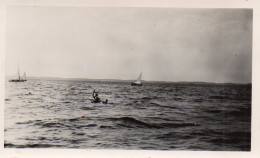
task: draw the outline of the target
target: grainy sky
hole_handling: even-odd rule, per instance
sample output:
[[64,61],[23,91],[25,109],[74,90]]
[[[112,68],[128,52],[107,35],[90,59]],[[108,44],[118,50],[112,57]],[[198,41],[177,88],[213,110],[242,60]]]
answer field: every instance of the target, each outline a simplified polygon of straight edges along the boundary
[[185,9],[163,8],[96,8],[74,7],[8,7],[6,22],[6,75],[16,75],[18,62],[22,71],[26,71],[28,76],[81,78],[102,79],[136,79],[142,71],[144,80],[172,81],[196,81],[219,82],[233,82],[246,83],[251,82],[252,76],[252,9]]

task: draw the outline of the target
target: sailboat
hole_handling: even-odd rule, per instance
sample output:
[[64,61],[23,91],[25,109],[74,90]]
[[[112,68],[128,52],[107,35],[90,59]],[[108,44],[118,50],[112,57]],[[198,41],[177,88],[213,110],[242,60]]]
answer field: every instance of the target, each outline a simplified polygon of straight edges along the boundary
[[27,81],[26,77],[26,73],[23,74],[23,77],[20,76],[19,65],[18,68],[18,73],[17,71],[18,78],[16,79],[9,80],[9,82],[23,82]]
[[142,76],[142,71],[136,81],[132,82],[131,85],[134,86],[142,86],[141,78]]

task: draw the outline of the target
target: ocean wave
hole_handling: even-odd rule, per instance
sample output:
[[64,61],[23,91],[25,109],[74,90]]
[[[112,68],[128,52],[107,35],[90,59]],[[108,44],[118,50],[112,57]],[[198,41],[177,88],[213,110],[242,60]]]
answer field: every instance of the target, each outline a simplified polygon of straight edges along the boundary
[[241,109],[226,112],[227,115],[231,115],[236,117],[239,118],[251,118],[251,108],[239,108]]
[[85,127],[96,127],[98,125],[96,124],[89,124],[87,125],[83,126]]
[[231,100],[234,101],[239,101],[237,102],[246,101],[250,101],[251,99],[251,95],[247,96],[249,95],[232,95],[228,94],[230,95],[215,95],[207,97],[210,99],[217,100],[224,102],[222,101],[226,101],[226,102]]
[[72,102],[69,101],[65,101],[61,103],[67,104]]
[[162,104],[164,103],[154,102],[150,102],[150,105],[162,107],[173,109],[176,109],[176,107],[172,106],[168,105],[170,106],[166,105]]
[[161,123],[160,126],[164,128],[176,128],[185,127],[200,126],[200,124],[196,123]]
[[237,148],[240,148],[240,150],[249,151],[251,149],[251,145],[247,142],[251,142],[251,133],[249,132],[227,132],[229,133],[225,133],[224,137],[223,134],[221,136],[211,139],[205,140],[216,145],[221,146],[226,146],[226,144],[232,145],[233,146]]
[[15,123],[18,124],[28,124],[28,125],[32,124],[37,125],[38,123],[42,123],[44,121],[40,120],[28,120],[30,121],[20,122]]
[[224,110],[214,109],[205,109],[204,111],[208,113],[214,113],[212,114],[222,113],[223,111]]
[[149,123],[130,117],[122,117],[118,118],[110,118],[110,120],[117,121],[121,122],[117,124],[117,126],[131,128],[158,128],[156,129],[163,128],[177,128],[186,127],[197,126],[201,126],[197,123]]
[[103,129],[116,129],[114,127],[105,125],[101,125],[100,128]]
[[58,128],[63,127],[66,125],[58,122],[50,122],[48,123],[43,123],[41,126],[45,128],[45,127],[49,128],[53,127]]
[[82,110],[96,110],[94,108],[86,107],[81,107]]
[[156,99],[158,97],[143,97],[140,99],[147,101],[147,100]]
[[79,120],[79,118],[75,118],[71,119],[67,119],[71,122],[74,122]]
[[206,99],[199,98],[198,99],[194,99],[193,102],[204,102],[205,100]]
[[58,147],[62,147],[62,145],[45,144],[29,144],[21,145],[17,145],[10,143],[5,143],[4,146],[6,148],[51,148],[55,147],[53,148]]
[[[160,128],[160,126],[155,125],[141,121],[137,119],[130,117],[122,117],[118,118],[108,118],[113,121],[117,121],[122,122],[125,126],[126,127],[137,128],[135,127],[151,128]],[[120,125],[121,125],[121,123],[117,124]]]
[[45,120],[31,120],[23,122],[18,122],[15,124],[24,124],[32,126],[40,126],[42,128],[58,128],[71,127],[71,125],[70,124],[66,124],[66,120],[69,122],[73,122],[78,120],[77,118],[75,119],[69,119],[62,120],[50,121],[52,122]]
[[186,99],[179,97],[174,97],[173,100],[178,101],[184,101]]
[[73,132],[72,134],[74,135],[81,136],[85,135],[85,133]]
[[228,99],[230,97],[224,96],[210,96],[209,99],[220,99],[221,100]]

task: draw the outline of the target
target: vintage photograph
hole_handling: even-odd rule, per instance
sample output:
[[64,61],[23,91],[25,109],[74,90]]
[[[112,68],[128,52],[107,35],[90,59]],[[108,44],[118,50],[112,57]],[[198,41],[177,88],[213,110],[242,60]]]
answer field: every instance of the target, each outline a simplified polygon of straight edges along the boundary
[[253,9],[210,8],[110,7],[65,7],[43,6],[8,6],[6,10],[5,49],[4,148],[40,148],[63,149],[112,149],[135,150],[205,151],[251,151],[252,60],[252,37]]

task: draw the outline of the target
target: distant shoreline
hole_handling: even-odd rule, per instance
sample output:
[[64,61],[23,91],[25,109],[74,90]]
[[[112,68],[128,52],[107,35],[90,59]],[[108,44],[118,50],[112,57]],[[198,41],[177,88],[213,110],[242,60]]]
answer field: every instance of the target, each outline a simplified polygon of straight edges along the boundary
[[[128,83],[135,81],[133,80],[114,79],[97,79],[79,78],[71,78],[53,77],[36,77],[28,76],[27,79],[30,80],[56,80],[73,81],[81,81],[98,82],[120,82],[125,83],[130,82]],[[201,84],[208,85],[206,84],[227,85],[250,85],[253,83],[218,83],[210,82],[192,81],[156,81],[142,80],[143,83],[157,83],[174,84]],[[15,78],[14,76],[5,76],[6,80],[7,80]]]

